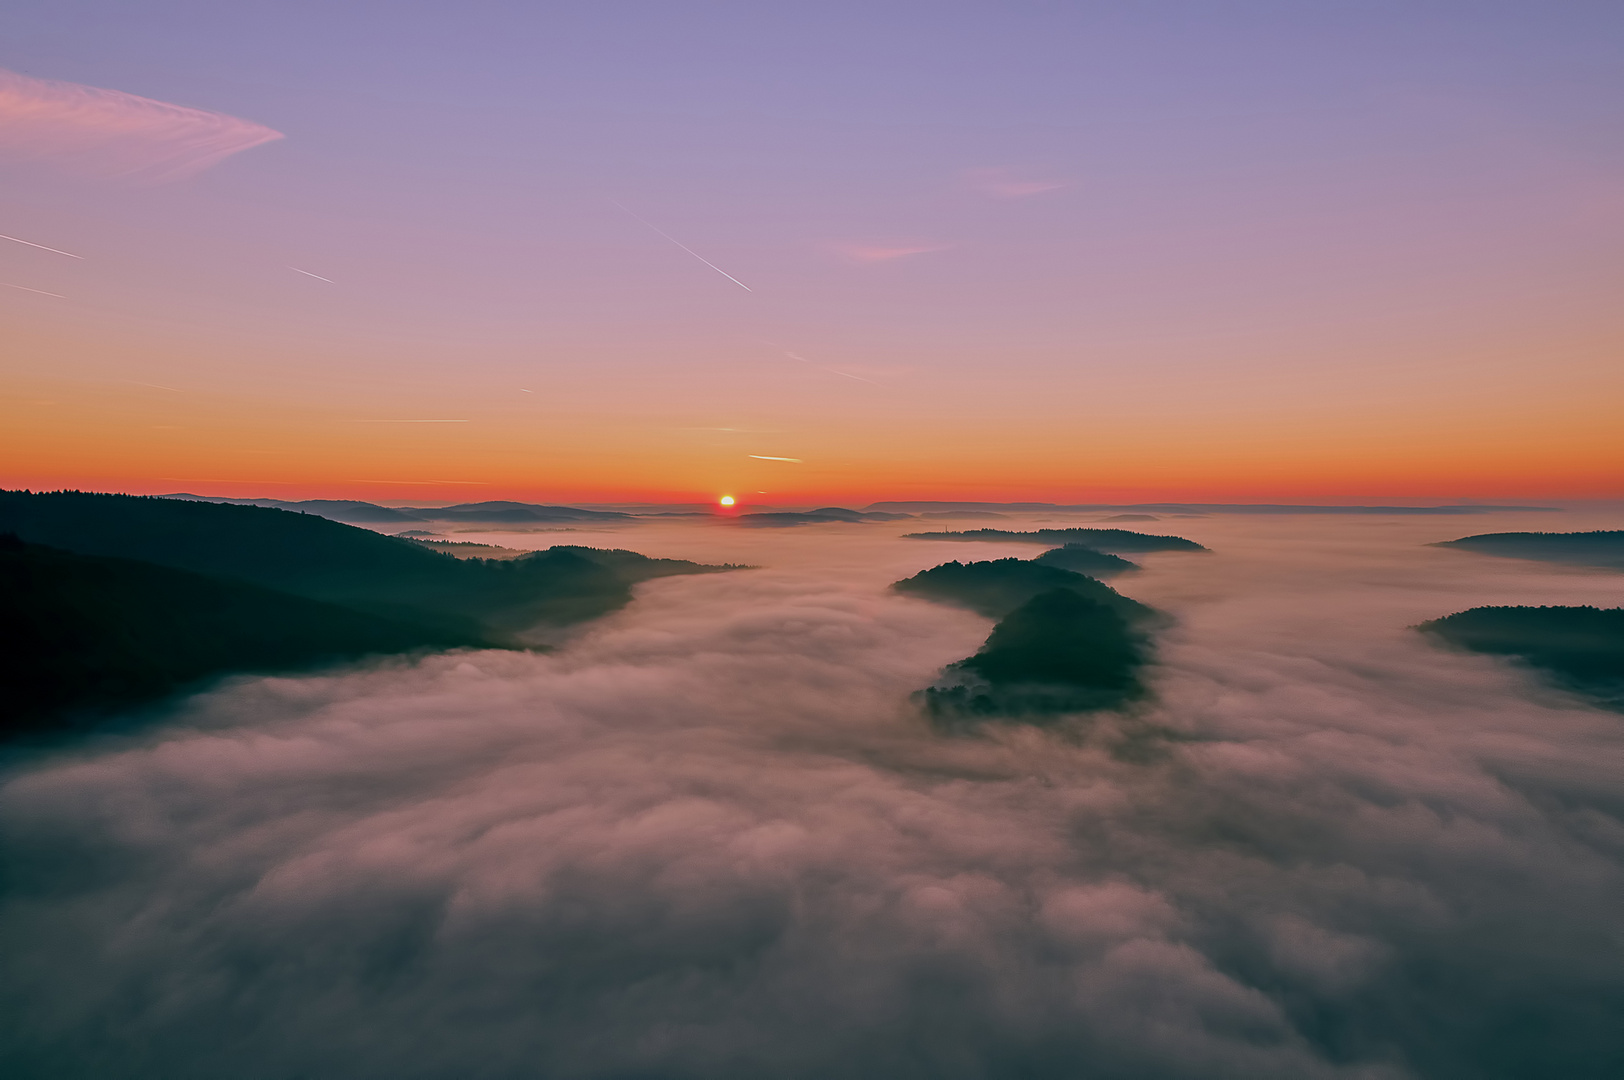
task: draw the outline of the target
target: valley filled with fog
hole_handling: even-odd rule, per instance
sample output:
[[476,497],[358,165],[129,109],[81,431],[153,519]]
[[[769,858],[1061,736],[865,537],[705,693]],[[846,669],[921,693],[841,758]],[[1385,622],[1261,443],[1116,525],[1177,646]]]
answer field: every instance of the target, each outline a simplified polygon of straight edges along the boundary
[[[1199,541],[1212,551],[1141,553],[1112,587],[1167,614],[1142,703],[1045,727],[991,722],[968,734],[942,734],[910,697],[986,639],[992,619],[891,592],[888,584],[945,561],[1038,556],[1035,545],[903,539],[917,520],[754,529],[705,518],[510,532],[446,532],[447,539],[524,549],[574,543],[753,569],[643,581],[629,607],[573,628],[550,653],[466,650],[298,676],[234,678],[129,731],[12,753],[0,778],[4,1011],[0,1059],[21,1074],[292,1077],[1360,1077],[1610,1076],[1624,1070],[1624,719],[1503,660],[1451,651],[1409,628],[1476,605],[1624,605],[1624,575],[1425,546],[1475,532],[1617,528],[1617,516],[1576,512],[1452,517],[1203,516],[1134,524]],[[1094,524],[1091,519],[1026,516],[997,524],[1014,529]]]

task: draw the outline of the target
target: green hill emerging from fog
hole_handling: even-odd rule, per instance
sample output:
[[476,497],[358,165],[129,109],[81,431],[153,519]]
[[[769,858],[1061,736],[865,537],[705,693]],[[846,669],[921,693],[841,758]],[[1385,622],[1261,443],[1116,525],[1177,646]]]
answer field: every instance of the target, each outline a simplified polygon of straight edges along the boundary
[[238,580],[380,616],[403,619],[462,637],[478,637],[492,644],[514,644],[519,633],[539,623],[564,624],[603,614],[629,602],[631,585],[655,577],[723,570],[678,560],[649,559],[632,552],[560,546],[515,559],[460,559],[412,541],[386,536],[318,516],[256,506],[76,492],[29,493],[0,491],[0,532],[79,554],[137,559],[167,567]]
[[1106,553],[1078,543],[1070,543],[1045,552],[1030,561],[1042,565],[1051,566],[1099,578],[1112,576],[1140,569],[1137,564],[1113,554]]
[[676,560],[650,559],[630,551],[561,547],[506,559],[464,558],[320,517],[271,508],[103,494],[0,492],[0,535],[8,535],[0,611],[8,644],[0,726],[7,732],[42,724],[53,711],[88,713],[147,701],[208,677],[241,671],[281,671],[365,655],[462,646],[520,647],[540,631],[604,614],[630,601],[633,584],[656,577],[727,570]]
[[1162,619],[1158,612],[1089,577],[1050,565],[1010,558],[965,564],[950,561],[892,585],[903,594],[959,605],[1000,620],[978,653],[946,668],[937,684],[921,693],[926,710],[941,727],[954,728],[1001,716],[1036,722],[1053,715],[1117,707],[1145,693],[1138,672],[1150,656],[1148,630]]
[[1104,583],[1082,574],[1033,561],[1008,558],[968,563],[951,561],[892,584],[893,589],[904,594],[965,607],[992,618],[1001,618],[1039,594],[1059,589],[1071,591],[1109,608],[1131,621],[1141,621],[1156,614],[1149,607],[1123,596]]
[[1461,549],[1491,555],[1566,564],[1624,570],[1624,531],[1594,531],[1572,533],[1522,532],[1483,534],[1438,543],[1431,546]]
[[1166,551],[1204,551],[1209,549],[1181,537],[1152,535],[1121,529],[1079,528],[1014,531],[991,528],[949,532],[909,533],[906,538],[954,541],[1010,541],[1057,545],[1082,545],[1097,551],[1121,554]]
[[280,672],[375,654],[484,644],[478,636],[372,615],[254,585],[127,559],[78,555],[0,535],[0,737],[44,726],[60,714],[80,714],[157,699],[196,681],[233,671]]
[[1517,658],[1556,677],[1559,683],[1600,696],[1616,707],[1624,707],[1624,608],[1602,609],[1588,606],[1548,607],[1479,607],[1423,623],[1417,629],[1469,651]]

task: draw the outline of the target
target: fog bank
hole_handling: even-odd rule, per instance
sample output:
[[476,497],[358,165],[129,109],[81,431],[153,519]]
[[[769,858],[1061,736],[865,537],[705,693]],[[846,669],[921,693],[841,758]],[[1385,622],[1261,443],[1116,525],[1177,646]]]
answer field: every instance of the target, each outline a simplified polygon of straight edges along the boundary
[[[755,563],[761,570],[645,583],[631,607],[590,626],[551,656],[476,651],[306,678],[244,679],[194,699],[149,731],[11,763],[0,791],[4,955],[0,1069],[20,1077],[1282,1077],[1605,1077],[1624,1071],[1624,721],[1495,660],[1444,652],[1405,627],[1478,603],[1624,603],[1624,577],[1422,547],[1458,535],[1459,521],[1296,519],[1177,521],[1214,553],[1135,556],[1146,568],[1112,584],[1179,620],[1160,640],[1151,706],[1049,732],[995,725],[978,739],[937,736],[907,697],[982,642],[991,620],[886,592],[885,584],[945,560],[1038,554],[1030,545],[904,541],[900,524],[755,531],[706,522],[651,526],[631,545],[652,556]],[[1482,516],[1470,531],[1519,528],[1517,515]]]

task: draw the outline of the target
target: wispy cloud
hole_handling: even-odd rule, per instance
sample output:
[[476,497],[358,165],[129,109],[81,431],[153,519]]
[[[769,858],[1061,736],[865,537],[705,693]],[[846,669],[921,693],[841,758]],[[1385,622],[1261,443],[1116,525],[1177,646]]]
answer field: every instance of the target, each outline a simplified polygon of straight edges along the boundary
[[939,252],[949,250],[952,245],[935,243],[863,244],[859,243],[842,243],[831,245],[832,250],[848,260],[865,263],[889,261],[915,255]]
[[1004,168],[984,168],[966,171],[965,179],[972,188],[990,197],[1001,199],[1018,199],[1062,189],[1069,185],[1059,181],[1042,179],[1027,179],[1019,177]]
[[163,182],[189,177],[236,153],[284,137],[273,129],[228,115],[166,103],[125,93],[67,82],[38,79],[0,69],[0,157],[39,161],[82,174]]

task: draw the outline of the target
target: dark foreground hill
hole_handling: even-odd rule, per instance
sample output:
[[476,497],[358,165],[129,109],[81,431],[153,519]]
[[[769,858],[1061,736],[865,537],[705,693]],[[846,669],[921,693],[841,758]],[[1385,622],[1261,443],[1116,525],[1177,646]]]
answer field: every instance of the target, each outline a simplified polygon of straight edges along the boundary
[[1124,554],[1164,551],[1206,551],[1202,545],[1181,537],[1146,534],[1120,529],[1078,528],[1042,529],[1022,532],[992,528],[948,532],[906,533],[907,538],[954,541],[1009,541],[1059,545],[1079,544],[1097,551]]
[[678,560],[649,559],[632,552],[560,546],[515,559],[460,559],[413,541],[386,536],[314,515],[256,506],[79,492],[32,493],[0,491],[0,532],[79,554],[137,559],[176,569],[235,579],[377,615],[433,626],[459,637],[479,636],[493,644],[512,643],[518,633],[538,623],[564,624],[603,614],[628,602],[632,584],[655,577],[723,570]]
[[1431,546],[1453,548],[1506,557],[1624,570],[1624,531],[1592,531],[1575,533],[1521,532],[1482,534],[1438,543]]
[[78,555],[0,535],[0,737],[87,721],[98,711],[157,699],[185,686],[225,673],[286,671],[377,654],[483,645],[480,636],[356,611],[254,585],[126,559]]
[[919,696],[936,724],[949,729],[999,717],[1037,722],[1061,714],[1118,707],[1145,693],[1138,673],[1150,656],[1149,630],[1161,620],[1159,613],[1092,578],[1056,567],[1012,558],[965,564],[951,561],[894,584],[898,592],[966,607],[1000,620],[978,654],[947,667],[938,682]]
[[1072,591],[1117,612],[1130,621],[1140,621],[1155,615],[1152,609],[1120,594],[1100,581],[1079,573],[1034,561],[1007,558],[967,563],[953,561],[939,565],[893,584],[893,589],[904,594],[965,607],[992,618],[1002,618],[1038,594],[1060,589]]
[[1560,683],[1601,697],[1616,707],[1624,707],[1624,609],[1600,609],[1588,606],[1552,607],[1478,607],[1424,623],[1416,629],[1469,651],[1517,658],[1554,676]]

